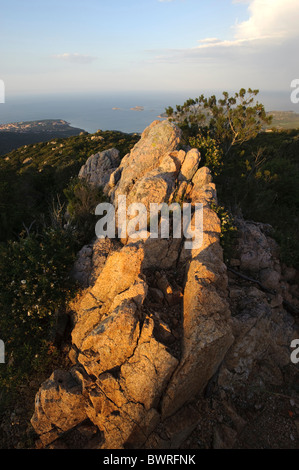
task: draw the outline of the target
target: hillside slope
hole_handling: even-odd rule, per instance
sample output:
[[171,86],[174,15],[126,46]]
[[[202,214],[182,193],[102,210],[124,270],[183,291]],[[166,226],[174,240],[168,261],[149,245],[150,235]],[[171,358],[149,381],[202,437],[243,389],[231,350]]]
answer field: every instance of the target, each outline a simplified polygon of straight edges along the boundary
[[69,125],[66,121],[60,120],[41,120],[39,121],[29,121],[4,124],[0,125],[0,156],[12,151],[22,146],[36,143],[49,141],[51,139],[68,137],[78,135],[82,132],[86,132],[83,129],[75,128]]

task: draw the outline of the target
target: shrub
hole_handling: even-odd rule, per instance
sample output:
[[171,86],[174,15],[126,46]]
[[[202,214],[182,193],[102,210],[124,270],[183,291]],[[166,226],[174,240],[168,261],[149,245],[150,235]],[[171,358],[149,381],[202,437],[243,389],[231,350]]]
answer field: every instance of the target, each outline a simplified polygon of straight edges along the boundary
[[214,200],[211,207],[216,213],[220,219],[221,227],[220,242],[223,249],[223,254],[225,263],[228,263],[232,257],[236,239],[237,235],[237,228],[235,224],[233,215],[223,206],[216,204]]
[[68,276],[75,257],[76,248],[72,234],[67,230],[62,230],[47,228],[40,235],[32,234],[17,241],[13,241],[0,245],[0,335],[5,344],[6,350],[6,366],[0,369],[0,383],[2,388],[9,390],[17,385],[18,381],[31,373],[33,369],[39,367],[50,343],[58,313],[64,311],[69,301],[75,293],[75,285]]
[[170,120],[177,122],[186,136],[193,136],[199,132],[208,132],[227,155],[235,145],[239,145],[257,136],[262,129],[264,125],[271,123],[272,117],[267,115],[263,105],[256,101],[259,90],[246,89],[242,88],[231,97],[225,90],[222,94],[223,98],[217,100],[215,95],[205,99],[204,95],[194,99],[189,99],[182,105],[176,105],[176,111],[170,107],[166,109],[166,113]]
[[189,144],[193,147],[197,148],[201,154],[206,166],[208,166],[214,175],[216,176],[221,173],[223,166],[223,153],[217,144],[215,139],[212,138],[208,133],[207,135],[199,134],[195,137],[189,137]]
[[80,244],[83,244],[91,239],[95,236],[95,225],[97,220],[95,214],[95,209],[98,204],[105,201],[106,199],[101,188],[98,188],[90,184],[84,180],[77,178],[72,178],[68,186],[64,191],[64,193],[67,199],[68,203],[67,209],[70,223],[76,230],[76,236]]

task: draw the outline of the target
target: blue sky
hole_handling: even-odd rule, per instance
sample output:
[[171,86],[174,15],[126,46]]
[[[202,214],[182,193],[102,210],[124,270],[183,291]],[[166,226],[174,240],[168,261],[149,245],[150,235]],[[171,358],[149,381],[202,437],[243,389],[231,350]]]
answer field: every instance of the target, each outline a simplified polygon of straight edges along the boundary
[[0,79],[4,80],[7,93],[40,93],[112,91],[151,90],[183,91],[200,89],[222,89],[233,90],[249,86],[263,90],[288,90],[292,80],[298,77],[299,0],[90,0],[1,0],[0,33],[1,46],[0,55]]

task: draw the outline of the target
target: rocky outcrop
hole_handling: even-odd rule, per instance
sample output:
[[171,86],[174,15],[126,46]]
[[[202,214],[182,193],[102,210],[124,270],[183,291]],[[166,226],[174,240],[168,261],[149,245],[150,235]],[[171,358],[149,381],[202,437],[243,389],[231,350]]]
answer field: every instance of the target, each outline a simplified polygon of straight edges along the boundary
[[[41,387],[36,397],[35,412],[31,422],[40,439],[41,446],[57,447],[66,445],[66,435],[84,435],[84,448],[178,448],[197,425],[201,416],[194,402],[214,382],[226,393],[246,384],[250,377],[255,376],[257,366],[263,359],[263,378],[275,381],[279,375],[277,371],[287,360],[289,342],[294,332],[292,318],[283,308],[284,278],[272,239],[266,234],[267,227],[240,220],[238,248],[232,263],[235,270],[256,277],[256,285],[239,286],[236,273],[227,272],[220,244],[220,222],[211,205],[218,198],[209,168],[200,166],[201,158],[197,149],[180,149],[180,129],[168,121],[156,121],[147,128],[131,152],[116,166],[117,155],[111,160],[106,154],[88,160],[79,175],[96,185],[102,186],[117,210],[118,196],[127,196],[127,203],[142,202],[148,210],[151,203],[201,203],[203,207],[203,233],[201,245],[188,249],[184,235],[176,239],[171,232],[169,238],[134,237],[124,236],[120,239],[98,239],[81,249],[72,274],[83,286],[82,292],[72,303],[73,318],[72,341],[69,357],[72,363],[70,371],[56,371]],[[215,437],[216,447],[222,442],[224,424]],[[271,295],[260,289],[261,284],[277,291]],[[285,268],[285,276],[291,277],[295,274]],[[195,228],[196,220],[193,212],[191,226]]]
[[298,307],[299,299],[299,292],[294,283],[296,276],[296,271],[281,265],[279,258],[279,247],[271,236],[272,227],[268,225],[237,219],[238,235],[234,257],[231,261],[232,268],[229,277],[229,301],[232,314],[232,326],[235,340],[233,345],[226,356],[219,373],[219,384],[226,390],[236,391],[241,387],[247,387],[249,383],[254,387],[263,388],[270,384],[281,385],[283,381],[282,369],[290,363],[290,346],[293,339],[298,337],[295,320],[288,310],[288,306]]
[[[181,130],[168,121],[156,121],[145,130],[140,140],[115,170],[118,154],[113,149],[91,157],[82,168],[79,176],[96,185],[103,186],[117,210],[117,195],[126,195],[129,202],[142,202],[148,209],[151,202],[164,203],[179,202],[202,203],[204,207],[204,232],[202,245],[192,250],[184,248],[184,237],[164,239],[133,239],[129,237],[120,240],[99,239],[81,249],[72,274],[85,288],[72,305],[73,313],[72,347],[69,356],[74,365],[70,372],[56,371],[38,392],[32,424],[39,435],[43,446],[61,441],[66,431],[78,429],[87,421],[99,430],[97,447],[105,448],[178,446],[196,425],[198,418],[196,411],[192,411],[192,401],[204,388],[219,366],[233,340],[230,323],[230,314],[227,298],[227,275],[219,242],[220,222],[210,205],[216,193],[209,170],[200,166],[200,153],[195,149],[178,150]],[[165,438],[162,445],[160,438],[161,431]]]
[[[166,121],[154,121],[142,134],[141,138],[129,154],[124,157],[116,171],[111,175],[109,184],[106,190],[109,194],[112,200],[116,200],[118,195],[129,195],[133,202],[141,202],[131,196],[133,188],[136,184],[140,187],[142,177],[153,178],[158,170],[160,170],[160,165],[165,157],[172,164],[171,152],[175,151],[180,141],[180,130],[174,125]],[[156,198],[144,188],[143,193],[147,193],[149,197]],[[165,173],[172,177],[172,172],[165,169]],[[154,199],[153,202],[159,202]]]
[[96,186],[103,186],[108,183],[111,174],[115,171],[118,166],[120,162],[120,155],[118,150],[114,148],[95,154],[90,156],[86,162],[81,168],[79,173],[79,177]]

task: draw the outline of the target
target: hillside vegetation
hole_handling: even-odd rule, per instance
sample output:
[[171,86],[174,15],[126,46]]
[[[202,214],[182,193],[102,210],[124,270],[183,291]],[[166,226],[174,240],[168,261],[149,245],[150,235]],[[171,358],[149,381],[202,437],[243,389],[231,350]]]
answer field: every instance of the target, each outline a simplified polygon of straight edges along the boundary
[[63,191],[69,183],[70,179],[78,174],[80,168],[90,155],[115,146],[123,157],[139,139],[139,135],[131,135],[113,131],[105,131],[94,134],[86,134],[72,137],[51,140],[47,142],[25,146],[11,152],[0,158],[0,202],[1,206],[0,233],[0,241],[4,241],[18,237],[19,233],[26,227],[37,225],[49,222],[50,210],[58,195],[63,204]]
[[[263,105],[255,100],[259,90],[242,89],[232,97],[224,91],[222,99],[216,100],[215,96],[208,98],[201,96],[195,99],[189,99],[182,105],[177,105],[176,110],[172,108],[165,109],[169,118],[178,124],[183,131],[186,145],[198,148],[202,155],[204,163],[212,170],[217,189],[221,212],[227,217],[228,212],[235,214],[242,213],[245,218],[272,225],[274,230],[273,235],[280,244],[282,261],[298,269],[299,263],[298,233],[299,227],[299,129],[276,129],[279,116],[285,113],[275,113],[272,118],[266,113]],[[265,129],[271,127],[272,131],[268,133]]]
[[[7,363],[0,371],[0,387],[2,391],[2,405],[5,405],[4,394],[8,400],[13,398],[12,392],[22,383],[35,372],[41,373],[46,366],[48,359],[52,361],[57,351],[55,333],[59,320],[66,311],[68,303],[77,290],[77,286],[69,279],[69,273],[78,250],[94,236],[95,221],[94,208],[102,199],[101,191],[89,187],[77,179],[79,169],[91,155],[115,146],[123,157],[140,138],[137,134],[131,135],[120,132],[98,131],[95,135],[87,134],[25,146],[11,152],[0,159],[0,205],[1,209],[0,238],[0,337],[5,342]],[[78,208],[85,204],[85,213],[75,214],[66,219],[66,211],[69,203]]]
[[0,125],[0,155],[3,155],[16,149],[22,146],[43,142],[47,142],[51,139],[60,138],[65,138],[78,135],[82,132],[84,132],[83,129],[71,127],[65,120],[55,120],[26,121],[17,122]]

